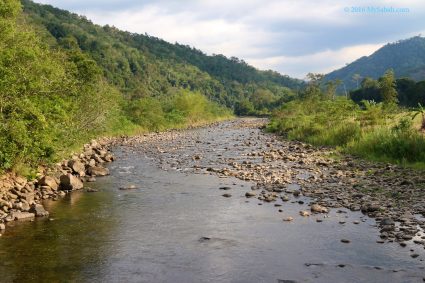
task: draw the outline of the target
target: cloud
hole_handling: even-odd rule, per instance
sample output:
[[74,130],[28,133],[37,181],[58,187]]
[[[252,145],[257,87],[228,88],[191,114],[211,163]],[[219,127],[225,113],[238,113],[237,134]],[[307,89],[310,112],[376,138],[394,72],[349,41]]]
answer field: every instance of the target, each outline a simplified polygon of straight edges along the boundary
[[[228,1],[220,0],[123,0],[119,1],[105,0],[84,1],[80,0],[39,0],[46,3],[86,15],[96,23],[113,25],[121,29],[139,33],[145,33],[162,38],[168,41],[191,45],[206,52],[239,57],[259,68],[271,69],[300,78],[310,71],[319,72],[330,71],[375,50],[385,43],[395,41],[416,35],[425,30],[425,2],[421,0],[237,0]],[[409,13],[390,13],[382,14],[346,12],[346,8],[380,7],[409,8]]]
[[369,44],[365,45],[352,46],[336,50],[328,50],[311,54],[299,56],[281,56],[257,59],[248,59],[247,62],[264,69],[280,69],[282,73],[290,73],[299,78],[304,78],[308,72],[319,73],[327,73],[339,68],[363,56],[367,56],[371,54],[381,47],[384,44]]

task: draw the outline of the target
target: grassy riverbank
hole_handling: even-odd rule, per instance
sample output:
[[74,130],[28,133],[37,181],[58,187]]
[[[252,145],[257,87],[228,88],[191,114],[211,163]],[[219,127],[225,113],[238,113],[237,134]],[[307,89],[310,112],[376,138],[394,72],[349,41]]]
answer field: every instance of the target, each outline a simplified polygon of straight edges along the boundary
[[289,139],[304,141],[317,146],[330,146],[335,147],[341,152],[351,154],[375,161],[389,162],[418,167],[425,168],[425,137],[419,130],[421,121],[418,117],[412,121],[412,112],[401,108],[393,107],[386,107],[383,103],[378,104],[366,102],[361,106],[346,98],[339,98],[334,100],[321,100],[317,99],[292,101],[283,106],[280,110],[275,112],[268,127],[269,130],[282,135]]

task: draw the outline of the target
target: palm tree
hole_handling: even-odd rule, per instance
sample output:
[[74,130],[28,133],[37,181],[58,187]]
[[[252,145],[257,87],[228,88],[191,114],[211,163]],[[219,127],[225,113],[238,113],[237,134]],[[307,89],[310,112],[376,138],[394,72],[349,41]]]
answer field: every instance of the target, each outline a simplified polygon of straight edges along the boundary
[[412,120],[416,118],[416,116],[420,114],[422,118],[421,129],[423,131],[425,131],[425,108],[420,104],[422,103],[418,103],[418,108],[415,109],[415,112],[412,117]]

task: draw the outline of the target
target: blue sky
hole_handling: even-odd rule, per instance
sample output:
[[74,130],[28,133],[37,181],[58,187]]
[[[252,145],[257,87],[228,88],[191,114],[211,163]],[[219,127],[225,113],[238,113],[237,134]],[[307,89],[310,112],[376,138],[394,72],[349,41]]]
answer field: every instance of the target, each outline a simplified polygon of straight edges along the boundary
[[[386,43],[425,33],[425,0],[419,0],[155,0],[136,1],[132,0],[96,0],[92,1],[76,0],[36,0],[36,2],[45,3],[85,15],[95,23],[103,25],[108,24],[130,32],[145,33],[173,42],[191,45],[209,54],[222,54],[241,58],[260,69],[272,69],[294,77],[303,78],[309,72],[318,72],[325,73],[341,67],[362,56],[369,55]],[[408,8],[409,12],[367,12],[368,7],[391,8],[395,9]]]

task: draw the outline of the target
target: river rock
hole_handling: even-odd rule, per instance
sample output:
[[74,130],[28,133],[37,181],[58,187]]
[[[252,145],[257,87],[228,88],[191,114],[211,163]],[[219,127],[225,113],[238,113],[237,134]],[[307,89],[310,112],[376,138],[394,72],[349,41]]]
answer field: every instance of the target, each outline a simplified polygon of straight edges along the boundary
[[87,171],[89,175],[94,176],[104,176],[109,175],[109,169],[107,168],[102,167],[98,166],[93,166],[95,167],[89,167]]
[[245,196],[248,198],[253,197],[257,196],[256,195],[256,193],[252,191],[248,191],[250,192],[246,192]]
[[219,188],[221,190],[230,190],[231,188],[232,187],[224,186]]
[[36,204],[32,205],[30,212],[34,213],[36,217],[41,217],[48,216],[49,214],[49,212],[45,210],[44,206],[40,204]]
[[10,215],[13,220],[29,220],[34,219],[35,215],[36,214],[28,212],[14,211],[16,212],[12,212],[11,215]]
[[77,177],[73,175],[68,173],[69,174],[62,175],[60,178],[60,188],[63,190],[78,190],[83,188],[83,184],[81,180]]
[[54,178],[49,176],[43,176],[38,182],[39,185],[42,186],[49,186],[51,189],[56,190],[58,189],[58,184]]
[[283,221],[288,222],[293,221],[293,217],[287,217],[283,219]]
[[120,187],[119,190],[134,190],[138,188],[134,185],[130,185],[126,187]]
[[369,203],[370,204],[366,204],[361,207],[361,211],[365,213],[370,212],[374,212],[379,210],[380,208],[381,207],[377,204]]
[[311,204],[311,212],[316,213],[328,213],[328,209],[325,207],[317,204],[313,204],[312,206]]
[[68,163],[68,167],[70,168],[76,173],[80,175],[85,172],[85,166],[81,161],[77,159],[78,160],[70,160]]
[[6,228],[5,224],[1,223],[0,224],[0,231],[7,229]]
[[300,211],[299,214],[304,217],[306,217],[310,216],[310,212],[308,211]]
[[104,161],[108,162],[112,162],[114,159],[113,155],[109,153],[107,153],[103,158]]
[[380,225],[384,226],[389,225],[395,225],[395,223],[392,219],[388,218],[384,218],[380,221]]
[[226,193],[222,195],[223,197],[230,198],[232,195],[230,193]]

